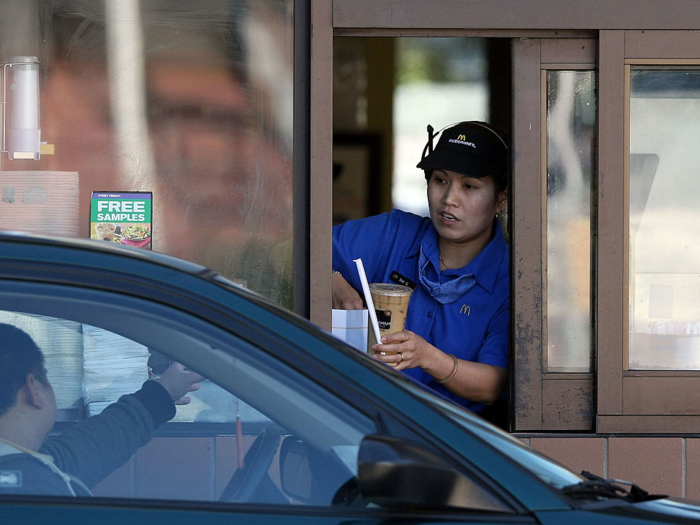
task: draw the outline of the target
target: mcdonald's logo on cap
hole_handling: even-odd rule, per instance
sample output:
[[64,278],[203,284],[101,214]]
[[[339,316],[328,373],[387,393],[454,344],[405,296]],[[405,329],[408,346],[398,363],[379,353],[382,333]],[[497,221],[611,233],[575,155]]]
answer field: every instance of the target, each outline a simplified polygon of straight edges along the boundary
[[468,146],[472,148],[476,148],[476,145],[472,142],[466,140],[466,135],[464,134],[459,134],[456,139],[452,138],[448,139],[448,142],[451,143],[460,144],[464,146]]

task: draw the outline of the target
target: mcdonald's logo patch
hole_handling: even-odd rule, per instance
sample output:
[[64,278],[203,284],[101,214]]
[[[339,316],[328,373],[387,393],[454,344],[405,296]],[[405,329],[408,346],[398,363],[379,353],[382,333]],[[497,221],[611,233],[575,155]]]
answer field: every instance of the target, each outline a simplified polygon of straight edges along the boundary
[[464,134],[460,134],[456,139],[449,139],[448,142],[456,144],[458,144],[470,147],[476,149],[476,145],[472,142],[466,140],[466,136]]
[[470,314],[470,306],[463,304],[460,310],[460,313],[469,316]]

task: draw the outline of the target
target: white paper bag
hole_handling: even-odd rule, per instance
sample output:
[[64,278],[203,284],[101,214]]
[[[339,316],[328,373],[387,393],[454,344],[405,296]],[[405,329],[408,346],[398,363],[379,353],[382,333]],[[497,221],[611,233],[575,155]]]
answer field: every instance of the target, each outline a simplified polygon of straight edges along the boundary
[[368,321],[368,309],[358,310],[348,310],[332,309],[332,333],[350,345],[355,347],[364,352],[367,351]]

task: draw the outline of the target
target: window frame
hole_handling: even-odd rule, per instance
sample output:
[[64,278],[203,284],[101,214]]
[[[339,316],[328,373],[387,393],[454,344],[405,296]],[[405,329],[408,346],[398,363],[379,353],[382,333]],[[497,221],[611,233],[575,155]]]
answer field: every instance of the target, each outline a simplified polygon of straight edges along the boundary
[[[234,377],[222,372],[228,366],[234,366],[237,356],[258,354],[242,364],[250,370],[278,369],[283,367],[287,374],[295,374],[299,382],[308,383],[309,387],[327,392],[333,399],[340,399],[369,422],[376,417],[367,399],[350,402],[355,396],[340,395],[328,386],[326,377],[311,376],[301,367],[292,366],[270,350],[290,354],[294,352],[293,345],[281,339],[273,331],[251,339],[239,323],[231,322],[227,328],[222,328],[187,311],[139,297],[105,290],[96,290],[73,285],[10,281],[0,280],[2,311],[15,311],[21,314],[49,316],[78,323],[88,324],[97,328],[109,331],[149,348],[156,344],[160,352],[167,347],[171,358],[194,368],[204,365],[212,372],[217,384],[230,392],[253,390],[259,385],[252,381],[239,384],[243,379],[243,374],[234,381]],[[150,328],[154,325],[162,327],[165,331],[156,333]],[[232,423],[222,423],[223,432],[232,428]],[[183,423],[198,427],[199,422]],[[274,373],[280,377],[286,374]],[[245,394],[239,398],[244,401]]]
[[[546,368],[548,351],[547,334],[547,212],[546,183],[547,179],[546,72],[556,70],[596,70],[597,43],[595,38],[565,38],[513,39],[513,149],[519,153],[513,166],[511,212],[513,220],[512,251],[512,285],[511,306],[513,323],[512,360],[512,425],[514,431],[591,431],[593,426],[594,396],[594,373],[547,373]],[[591,313],[591,331],[595,327]],[[595,348],[593,331],[591,341]]]
[[[599,266],[620,269],[607,275],[600,274],[598,292],[598,337],[599,347],[597,431],[601,433],[623,432],[628,433],[662,434],[694,433],[700,431],[700,395],[693,394],[700,391],[700,371],[678,371],[628,370],[629,328],[629,163],[630,69],[633,65],[656,66],[700,66],[700,34],[683,31],[628,31],[601,32],[601,86],[603,86],[603,70],[607,76],[605,87],[600,94],[600,173],[611,173],[613,177],[601,177],[599,194],[600,226]],[[606,143],[605,133],[611,142]]]

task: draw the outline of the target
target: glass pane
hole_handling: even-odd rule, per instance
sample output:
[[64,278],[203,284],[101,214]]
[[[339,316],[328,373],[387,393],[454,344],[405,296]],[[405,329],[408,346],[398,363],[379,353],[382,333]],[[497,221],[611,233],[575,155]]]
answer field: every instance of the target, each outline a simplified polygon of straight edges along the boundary
[[[428,215],[425,180],[422,172],[416,168],[427,139],[426,125],[431,124],[436,131],[461,120],[490,120],[490,100],[487,57],[490,43],[487,39],[470,37],[375,37],[361,38],[336,36],[333,40],[333,118],[334,138],[333,161],[333,223],[337,224],[381,213],[396,208],[424,216]],[[507,84],[507,75],[498,78]]]
[[[362,438],[378,430],[372,421],[336,396],[270,355],[268,351],[172,308],[137,299],[125,310],[120,297],[104,293],[99,301],[92,292],[89,299],[72,289],[70,305],[63,301],[66,288],[23,287],[22,312],[0,310],[0,326],[11,325],[29,334],[44,355],[47,382],[54,394],[57,423],[38,451],[52,456],[57,467],[74,478],[70,485],[53,472],[42,473],[28,468],[15,488],[3,484],[0,494],[69,495],[70,488],[79,496],[122,498],[242,502],[275,505],[331,505],[334,494],[357,473],[357,456]],[[145,382],[163,377],[173,362],[172,352],[206,378],[198,391],[188,393],[191,403],[176,406],[176,417],[154,430],[152,425],[168,418],[160,387]],[[26,462],[4,464],[5,471],[21,468]],[[60,309],[66,318],[43,315]],[[0,452],[18,454],[17,449],[6,449]]]
[[[67,0],[59,2],[3,2],[0,6],[0,58],[6,65],[18,57],[37,57],[38,73],[29,87],[38,86],[39,107],[23,94],[22,67],[7,67],[9,147],[14,148],[15,128],[30,120],[31,129],[40,128],[40,139],[55,147],[54,154],[41,153],[39,160],[19,160],[2,153],[3,198],[0,204],[0,227],[73,237],[89,237],[89,208],[91,191],[153,191],[153,249],[203,264],[291,308],[292,248],[293,0],[236,1],[226,0],[126,0],[118,2]],[[26,114],[15,111],[15,106],[25,109]]]
[[629,187],[629,279],[630,309],[629,368],[640,370],[700,370],[700,232],[697,226],[700,219],[700,187],[697,180],[697,167],[700,163],[700,70],[692,68],[677,69],[671,68],[661,69],[637,67],[631,69]]
[[426,198],[426,184],[422,172],[416,168],[427,139],[426,127],[429,123],[438,131],[461,120],[488,121],[490,105],[487,54],[487,40],[482,38],[412,37],[396,39],[396,61],[393,122],[394,130],[394,160],[392,190],[393,207],[424,216],[429,216]]
[[593,186],[595,181],[596,79],[594,71],[547,71],[547,201],[546,205],[547,249],[547,371],[552,372],[588,372],[592,370],[591,315],[591,268],[592,254],[591,231]]

